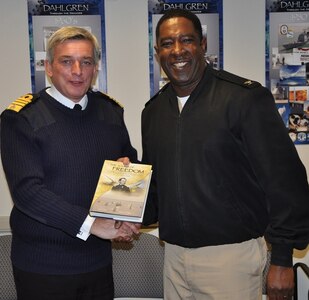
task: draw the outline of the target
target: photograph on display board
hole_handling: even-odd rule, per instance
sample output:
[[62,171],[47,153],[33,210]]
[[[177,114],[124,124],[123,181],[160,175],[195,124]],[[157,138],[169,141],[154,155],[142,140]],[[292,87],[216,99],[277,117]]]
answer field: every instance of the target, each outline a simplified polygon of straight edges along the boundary
[[288,6],[286,1],[272,1],[266,0],[266,84],[273,94],[278,110],[280,114],[292,140],[296,144],[309,144],[309,115],[308,111],[309,101],[309,7],[305,7],[303,2],[299,2],[299,5],[292,5],[292,1]]
[[155,32],[157,23],[167,9],[168,10],[178,8],[186,9],[196,14],[200,20],[202,25],[203,34],[207,41],[207,52],[205,55],[205,60],[216,69],[223,68],[223,58],[222,51],[223,53],[222,14],[222,0],[194,1],[164,0],[148,0],[148,10],[149,32],[149,58],[150,80],[150,92],[151,96],[158,92],[168,81],[167,77],[157,61],[156,54],[154,48],[156,41]]
[[296,50],[299,49],[303,49],[304,51],[308,51],[309,49],[309,26],[308,22],[303,24],[283,24],[279,26],[278,37],[278,44],[279,52],[282,53],[293,53],[294,49]]
[[98,73],[96,80],[93,84],[93,88],[107,93],[105,42],[104,0],[97,0],[92,2],[79,0],[73,2],[66,0],[59,1],[55,0],[28,0],[28,15],[29,31],[30,49],[31,75],[32,89],[34,93],[50,85],[50,83],[45,73],[44,63],[46,56],[46,48],[49,37],[58,29],[65,26],[76,26],[84,28],[95,35],[101,48],[101,58]]

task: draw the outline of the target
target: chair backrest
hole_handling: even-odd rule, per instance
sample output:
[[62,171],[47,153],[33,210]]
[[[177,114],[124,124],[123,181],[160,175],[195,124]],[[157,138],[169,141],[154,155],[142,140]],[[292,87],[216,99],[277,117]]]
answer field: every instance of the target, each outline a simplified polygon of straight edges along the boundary
[[[134,297],[163,298],[163,272],[164,244],[156,236],[146,233],[141,233],[139,237],[131,243],[125,243],[113,242],[113,264],[115,287],[115,297]],[[0,300],[15,300],[17,299],[10,257],[12,235],[2,235],[0,238]]]
[[271,252],[269,249],[267,252],[267,258],[265,266],[263,272],[263,278],[262,293],[263,295],[267,295],[267,277],[270,265],[271,256]]
[[3,300],[16,300],[17,298],[14,281],[10,257],[11,243],[12,236],[10,235],[3,235],[1,236],[0,237],[0,299]]
[[164,244],[159,238],[151,234],[145,233],[141,233],[138,238],[131,243],[127,243],[113,242],[112,244],[115,293],[115,298],[124,297],[158,298],[163,299],[163,273],[164,251]]

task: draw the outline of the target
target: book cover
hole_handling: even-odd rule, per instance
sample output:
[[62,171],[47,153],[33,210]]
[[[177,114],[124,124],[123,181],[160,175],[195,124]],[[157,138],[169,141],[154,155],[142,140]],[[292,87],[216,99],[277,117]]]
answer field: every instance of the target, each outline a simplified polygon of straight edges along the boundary
[[89,214],[95,217],[102,217],[116,219],[114,220],[127,221],[141,223],[143,218],[148,192],[152,171],[152,165],[137,164],[131,163],[127,166],[124,166],[122,162],[113,161],[109,160],[105,160],[99,179],[93,199],[90,209]]

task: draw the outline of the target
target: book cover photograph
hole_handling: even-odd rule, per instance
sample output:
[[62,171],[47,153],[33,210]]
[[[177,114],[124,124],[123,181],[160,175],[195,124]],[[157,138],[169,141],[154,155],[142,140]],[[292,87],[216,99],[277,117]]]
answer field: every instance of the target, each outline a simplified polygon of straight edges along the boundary
[[138,164],[130,163],[127,167],[121,162],[105,160],[98,182],[89,212],[90,216],[110,218],[117,220],[135,222],[142,222],[147,198],[152,171],[152,165]]

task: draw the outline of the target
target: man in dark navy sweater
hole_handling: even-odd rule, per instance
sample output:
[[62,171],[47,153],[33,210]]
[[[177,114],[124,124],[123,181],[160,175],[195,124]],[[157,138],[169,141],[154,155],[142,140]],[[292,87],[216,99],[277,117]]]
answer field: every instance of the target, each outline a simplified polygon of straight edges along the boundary
[[[132,147],[123,118],[123,108],[107,95],[91,90],[91,84],[97,73],[100,51],[96,38],[85,29],[74,27],[64,27],[53,34],[48,43],[47,56],[45,64],[46,72],[52,83],[51,87],[43,90],[36,95],[28,94],[16,100],[1,114],[1,155],[3,166],[14,204],[10,219],[13,237],[12,246],[12,260],[18,300],[35,300],[50,299],[54,300],[85,299],[113,299],[113,291],[111,239],[130,241],[133,235],[138,233],[139,225],[125,222],[118,228],[113,220],[89,217],[88,212],[103,163],[105,159],[122,161],[126,164],[137,159],[136,150]],[[75,104],[80,104],[81,110],[73,109]]]

